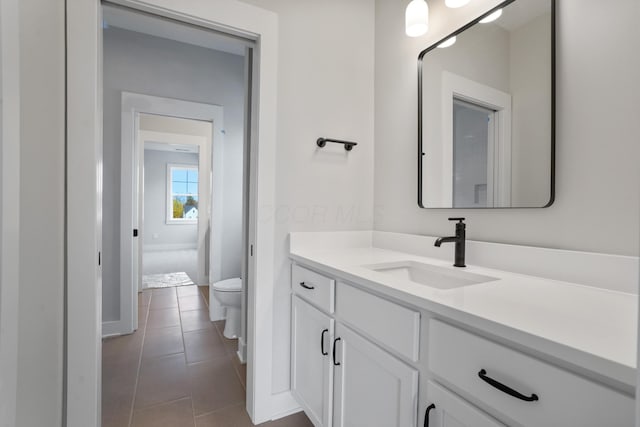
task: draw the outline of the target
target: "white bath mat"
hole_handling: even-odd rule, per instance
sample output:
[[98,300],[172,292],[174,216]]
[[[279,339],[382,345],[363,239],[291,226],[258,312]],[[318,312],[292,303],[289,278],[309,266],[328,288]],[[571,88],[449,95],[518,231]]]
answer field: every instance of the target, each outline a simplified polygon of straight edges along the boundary
[[142,281],[143,279],[143,288],[159,288],[174,287],[191,285],[195,284],[193,282],[185,272],[176,272],[174,273],[158,274],[144,275]]

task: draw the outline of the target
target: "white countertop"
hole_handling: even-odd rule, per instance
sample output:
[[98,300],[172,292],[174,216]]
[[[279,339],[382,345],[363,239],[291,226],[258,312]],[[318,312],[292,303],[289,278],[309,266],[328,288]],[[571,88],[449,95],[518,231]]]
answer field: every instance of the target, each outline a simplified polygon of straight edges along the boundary
[[459,321],[586,370],[629,386],[634,386],[636,381],[636,357],[638,296],[632,294],[468,265],[463,271],[495,277],[499,280],[452,289],[442,290],[399,279],[362,267],[371,264],[410,260],[455,269],[450,262],[371,246],[329,248],[325,246],[302,245],[291,248],[290,256],[295,261],[324,271],[339,279],[343,279],[403,302]]

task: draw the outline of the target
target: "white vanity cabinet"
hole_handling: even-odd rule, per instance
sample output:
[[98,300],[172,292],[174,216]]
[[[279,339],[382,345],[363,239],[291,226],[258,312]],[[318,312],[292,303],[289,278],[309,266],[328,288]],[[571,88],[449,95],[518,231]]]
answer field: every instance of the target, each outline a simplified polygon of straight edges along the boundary
[[334,427],[351,427],[355,426],[380,427],[412,427],[416,425],[418,371],[407,365],[342,324],[337,322],[336,331],[336,362],[334,380]]
[[[429,330],[429,346],[428,364],[429,370],[438,380],[451,385],[463,395],[472,397],[484,406],[521,426],[544,426],[617,427],[632,426],[634,417],[634,399],[586,378],[441,321],[431,319]],[[438,406],[437,400],[442,394],[429,385],[426,399]]]
[[461,398],[433,381],[429,381],[427,387],[427,395],[431,402],[427,408],[423,425],[426,427],[507,427]]
[[[294,264],[292,269],[293,313],[292,388],[294,394],[316,427],[494,427],[507,426],[530,427],[548,426],[553,427],[631,427],[634,420],[634,399],[628,393],[588,378],[582,370],[575,371],[539,348],[529,354],[523,350],[528,343],[515,343],[456,316],[447,317],[423,306],[416,308],[411,302],[398,299],[397,293],[385,298],[384,293],[368,291],[365,282],[359,286],[337,281],[326,274]],[[349,281],[358,282],[352,276]]]
[[292,392],[315,426],[331,426],[333,370],[333,363],[330,356],[333,339],[333,330],[334,320],[294,294],[292,302]]
[[[418,343],[412,340],[417,338],[418,330],[413,330],[409,335],[412,339],[396,339],[389,333],[393,328],[380,328],[377,336],[375,325],[367,324],[366,329],[367,338],[331,315],[334,310],[335,283],[332,279],[295,264],[292,268],[292,393],[316,427],[390,427],[415,427],[417,422],[418,370],[394,356],[392,351],[407,358],[417,357]],[[342,310],[348,309],[360,314],[351,319],[356,327],[373,313],[380,314],[378,304],[394,304],[384,300],[369,299],[368,294],[341,283],[339,287],[346,300],[340,305],[340,291],[335,297]],[[409,326],[419,328],[419,314],[398,306],[390,310],[398,315],[401,322],[408,322]],[[390,345],[386,351],[372,341]]]

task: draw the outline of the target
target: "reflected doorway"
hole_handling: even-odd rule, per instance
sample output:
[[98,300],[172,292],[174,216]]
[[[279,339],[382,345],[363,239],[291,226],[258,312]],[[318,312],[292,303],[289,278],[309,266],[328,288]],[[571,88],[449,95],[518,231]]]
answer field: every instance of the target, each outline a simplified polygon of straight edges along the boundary
[[495,150],[495,115],[496,111],[486,107],[454,98],[453,107],[453,207],[494,207],[493,168],[493,154]]

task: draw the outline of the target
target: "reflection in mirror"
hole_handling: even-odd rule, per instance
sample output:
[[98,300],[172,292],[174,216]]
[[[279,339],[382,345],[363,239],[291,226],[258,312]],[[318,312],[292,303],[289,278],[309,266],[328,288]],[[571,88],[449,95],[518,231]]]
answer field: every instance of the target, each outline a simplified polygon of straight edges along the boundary
[[509,0],[422,52],[419,59],[419,206],[427,208],[481,208],[544,207],[553,203],[554,163],[554,111],[553,86],[554,0]]

